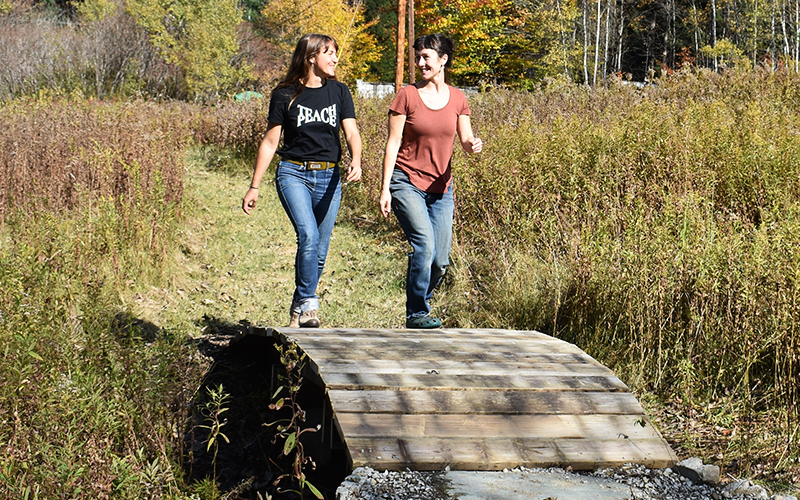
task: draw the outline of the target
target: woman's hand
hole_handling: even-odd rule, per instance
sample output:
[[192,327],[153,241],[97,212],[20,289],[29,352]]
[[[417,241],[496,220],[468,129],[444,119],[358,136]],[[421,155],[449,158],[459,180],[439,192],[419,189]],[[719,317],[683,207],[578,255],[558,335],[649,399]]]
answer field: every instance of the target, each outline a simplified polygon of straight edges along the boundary
[[277,149],[281,134],[282,126],[272,122],[268,122],[267,130],[263,139],[259,146],[253,177],[249,188],[242,201],[242,209],[248,216],[255,208],[258,197],[258,187]]
[[380,211],[384,218],[388,218],[391,212],[391,203],[392,197],[391,193],[387,190],[382,190],[379,202]]
[[347,175],[345,180],[348,182],[354,182],[360,180],[362,173],[362,169],[360,163],[360,159],[358,160],[352,160],[347,171]]
[[356,120],[352,118],[342,120],[342,127],[344,131],[347,144],[351,154],[351,160],[345,180],[347,182],[354,182],[360,180],[362,173],[361,165],[362,143],[360,133],[358,129]]
[[256,205],[258,197],[258,189],[251,187],[244,196],[242,204],[243,211],[248,215],[253,211]]
[[474,137],[471,125],[470,116],[468,115],[459,115],[457,122],[457,132],[462,149],[467,153],[477,153],[482,151],[483,143],[481,139]]
[[469,153],[478,153],[482,151],[483,143],[481,139],[476,137],[473,137],[467,141],[464,147],[465,151]]

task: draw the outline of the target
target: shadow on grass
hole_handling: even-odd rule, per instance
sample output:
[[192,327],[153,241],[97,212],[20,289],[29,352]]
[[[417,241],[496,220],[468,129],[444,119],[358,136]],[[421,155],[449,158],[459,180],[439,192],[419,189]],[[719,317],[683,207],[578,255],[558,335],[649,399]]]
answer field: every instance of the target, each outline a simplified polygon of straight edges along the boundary
[[[202,323],[204,335],[196,347],[201,354],[211,358],[213,362],[200,387],[195,391],[185,437],[184,469],[188,482],[195,483],[215,476],[221,492],[229,498],[256,499],[259,493],[265,498],[267,493],[277,499],[300,498],[296,494],[276,492],[274,481],[283,473],[292,472],[291,457],[282,456],[283,442],[274,442],[274,426],[263,425],[287,417],[285,409],[279,412],[269,409],[274,393],[281,382],[279,376],[285,373],[273,340],[263,335],[247,334],[250,325],[244,321],[239,324],[232,324],[204,316]],[[305,470],[309,480],[328,498],[334,499],[336,488],[350,472],[340,439],[333,429],[329,402],[322,386],[307,374],[300,392],[300,406],[306,413],[305,427],[324,426],[322,432],[304,434],[305,453],[316,462],[316,470]],[[218,451],[208,445],[210,430],[204,427],[210,424],[208,408],[211,391],[220,388],[228,397],[223,405],[227,410],[219,416],[222,426],[219,430],[228,439],[218,437]],[[281,485],[287,487],[285,480]]]

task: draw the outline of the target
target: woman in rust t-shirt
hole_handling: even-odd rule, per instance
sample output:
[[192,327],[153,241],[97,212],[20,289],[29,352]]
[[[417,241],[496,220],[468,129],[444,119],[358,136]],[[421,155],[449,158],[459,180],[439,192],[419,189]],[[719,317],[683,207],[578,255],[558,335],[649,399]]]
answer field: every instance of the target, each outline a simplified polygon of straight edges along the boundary
[[440,34],[421,36],[414,42],[417,63],[422,79],[419,83],[405,87],[398,92],[389,110],[389,131],[384,158],[380,208],[384,217],[394,212],[412,248],[408,262],[406,289],[406,328],[436,328],[441,326],[441,320],[430,315],[429,302],[437,285],[442,281],[449,263],[453,216],[453,186],[451,172],[451,162],[456,134],[464,151],[474,154],[482,150],[482,141],[472,135],[469,104],[461,91],[448,85],[445,80],[445,68],[451,67],[453,55],[453,43],[451,39]]

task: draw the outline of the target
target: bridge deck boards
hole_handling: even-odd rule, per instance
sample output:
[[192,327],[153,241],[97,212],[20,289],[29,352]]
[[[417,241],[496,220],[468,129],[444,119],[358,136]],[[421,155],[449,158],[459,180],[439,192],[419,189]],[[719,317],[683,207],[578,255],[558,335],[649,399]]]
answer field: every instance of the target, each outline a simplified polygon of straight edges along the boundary
[[379,470],[440,470],[446,468],[468,470],[497,470],[516,467],[570,466],[577,470],[588,470],[634,462],[651,467],[666,467],[674,464],[677,458],[626,386],[607,368],[570,343],[534,331],[443,329],[435,330],[279,329],[268,328],[262,333],[284,343],[294,341],[309,357],[309,367],[326,387],[334,415],[332,420],[343,438],[352,467],[370,466]]

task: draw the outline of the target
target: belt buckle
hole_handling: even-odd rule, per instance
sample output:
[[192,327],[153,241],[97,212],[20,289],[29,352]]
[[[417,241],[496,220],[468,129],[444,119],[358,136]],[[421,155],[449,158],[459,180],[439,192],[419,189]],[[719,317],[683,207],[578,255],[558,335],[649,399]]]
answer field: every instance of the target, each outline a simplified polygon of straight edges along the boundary
[[327,162],[307,162],[305,167],[309,170],[323,170],[327,169]]

